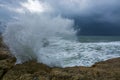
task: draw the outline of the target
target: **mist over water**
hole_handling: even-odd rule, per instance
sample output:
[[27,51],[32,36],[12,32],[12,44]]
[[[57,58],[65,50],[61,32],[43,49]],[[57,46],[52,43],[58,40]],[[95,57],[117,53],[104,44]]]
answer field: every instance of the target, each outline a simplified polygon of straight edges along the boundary
[[[103,5],[103,0],[98,3],[96,0],[92,0],[97,5],[93,5],[92,1],[85,0],[62,0],[57,2],[57,0],[28,0],[24,2],[23,0],[19,2],[17,0],[14,2],[20,5],[16,8],[13,6],[9,4],[5,5],[1,5],[6,8],[6,6],[10,5],[10,8],[7,9],[11,11],[11,12],[14,11],[15,16],[13,16],[11,21],[9,22],[8,23],[4,33],[3,34],[4,41],[7,45],[12,53],[17,59],[17,63],[22,63],[26,61],[32,60],[36,60],[52,67],[61,67],[82,66],[90,66],[94,64],[96,62],[102,61],[113,58],[120,57],[120,42],[111,41],[109,42],[79,42],[79,40],[77,40],[76,32],[78,32],[73,28],[75,27],[75,23],[74,19],[70,18],[71,17],[76,16],[74,15],[81,16],[88,16],[93,15],[97,13],[98,14],[103,15],[103,12],[107,10],[106,9],[110,10],[111,6],[113,11],[115,5],[112,5],[112,1],[115,4],[120,1],[115,0],[111,0],[109,4],[109,0],[106,0],[104,4]],[[111,19],[105,18],[106,13],[105,15],[101,17],[96,19],[96,20],[112,22]],[[101,9],[101,5],[105,7],[105,9]],[[95,9],[97,8],[93,8],[97,6],[99,8]],[[63,17],[65,16],[70,17],[69,18]],[[119,19],[117,18],[114,20],[116,21]],[[112,13],[108,15],[113,15]],[[100,10],[100,12],[96,11]]]
[[[33,14],[29,14],[22,16],[20,16],[19,20],[8,24],[8,26],[4,34],[3,35],[5,43],[9,46],[12,53],[17,59],[17,63],[19,63],[30,60],[35,59],[39,59],[42,55],[43,54],[48,54],[46,53],[42,53],[41,50],[42,48],[46,48],[53,42],[54,44],[54,40],[66,39],[70,39],[71,37],[71,40],[75,38],[75,31],[73,29],[74,21],[72,20],[67,19],[63,18],[60,16],[53,16],[41,14],[42,15],[31,13]],[[47,52],[49,53],[53,54],[56,52],[51,53],[52,52]],[[41,55],[40,57],[38,56]]]
[[52,67],[63,67],[82,66],[90,66],[94,64],[96,62],[102,61],[113,58],[120,57],[120,42],[93,42],[95,43],[90,42],[86,42],[82,43],[83,42],[78,42],[76,38],[76,32],[73,28],[74,24],[74,21],[69,19],[64,18],[60,16],[53,16],[49,15],[32,13],[33,14],[26,14],[19,17],[19,20],[9,23],[4,34],[3,35],[4,41],[9,47],[12,53],[17,59],[17,60],[16,64],[31,60],[36,60],[39,62],[41,62],[48,65]]

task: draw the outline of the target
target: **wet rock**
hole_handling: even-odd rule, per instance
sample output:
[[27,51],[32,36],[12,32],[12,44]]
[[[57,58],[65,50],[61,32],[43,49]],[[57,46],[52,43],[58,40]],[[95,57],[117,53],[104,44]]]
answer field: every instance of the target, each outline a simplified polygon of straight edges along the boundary
[[0,36],[0,60],[6,59],[10,57],[10,52],[3,42],[2,38]]
[[0,60],[3,60],[9,58],[10,56],[9,52],[4,50],[0,50]]
[[52,68],[50,68],[47,66],[43,64],[38,63],[35,61],[29,61],[31,62],[27,62],[22,64],[18,64],[16,65],[11,69],[4,75],[3,80],[36,80],[40,78],[38,77],[42,78],[46,76],[47,76],[51,69]]
[[16,59],[15,58],[10,56],[10,52],[7,47],[6,48],[3,42],[1,36],[0,38],[0,80],[2,80],[3,76],[8,72],[6,71],[9,71],[15,64]]
[[64,69],[60,68],[53,68],[50,74],[52,77],[52,79],[50,80],[119,80],[120,78],[120,58],[115,58],[117,59],[106,60],[108,61],[99,62],[94,65],[91,67],[79,67],[63,68]]
[[5,70],[0,70],[0,79],[3,77],[4,71]]
[[0,80],[2,79],[2,78],[7,72],[8,71],[15,65],[15,60],[16,62],[15,58],[11,58],[13,57],[3,60],[0,60]]
[[120,62],[119,64],[120,58],[115,58],[117,59],[113,59],[97,63],[91,67],[76,67],[60,68],[51,68],[43,64],[39,63],[35,62],[37,61],[32,61],[21,64],[18,64],[14,66],[11,68],[4,66],[5,68],[9,69],[4,75],[2,79],[3,80],[119,80],[120,78]]

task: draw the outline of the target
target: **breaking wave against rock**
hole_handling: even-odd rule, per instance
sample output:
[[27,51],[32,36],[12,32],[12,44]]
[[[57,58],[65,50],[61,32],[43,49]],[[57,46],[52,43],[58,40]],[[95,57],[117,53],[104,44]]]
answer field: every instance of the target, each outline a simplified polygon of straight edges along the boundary
[[26,61],[32,60],[36,60],[39,62],[41,62],[50,66],[53,67],[57,66],[58,67],[62,67],[81,66],[90,66],[94,64],[96,62],[103,61],[112,58],[120,57],[120,42],[110,42],[104,43],[106,42],[96,43],[81,43],[77,41],[76,42],[76,37],[75,35],[76,33],[73,28],[74,24],[74,22],[75,21],[64,18],[63,18],[60,16],[53,16],[47,15],[41,14],[43,15],[33,14],[28,14],[19,18],[19,20],[13,22],[8,24],[8,28],[7,26],[5,33],[3,35],[4,40],[10,49],[13,55],[17,58],[17,62],[15,63],[22,63]]
[[[17,63],[21,63],[30,60],[35,59],[39,60],[39,56],[40,54],[42,58],[42,54],[47,54],[40,51],[42,48],[46,48],[47,47],[51,44],[50,40],[54,41],[55,40],[64,38],[65,39],[69,39],[75,37],[75,32],[72,27],[73,27],[75,21],[63,18],[61,16],[57,16],[43,15],[45,14],[41,15],[32,13],[33,14],[26,15],[26,14],[19,17],[19,20],[13,22],[8,24],[8,28],[7,26],[5,33],[3,35],[5,43],[7,44],[12,52],[12,53],[17,59]],[[55,53],[54,51],[53,54]],[[48,53],[50,53],[49,51]]]

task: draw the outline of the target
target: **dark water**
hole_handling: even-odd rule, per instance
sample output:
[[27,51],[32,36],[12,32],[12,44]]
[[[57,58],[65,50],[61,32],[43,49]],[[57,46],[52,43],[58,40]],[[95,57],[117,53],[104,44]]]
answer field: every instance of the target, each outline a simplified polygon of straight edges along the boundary
[[80,42],[113,42],[120,41],[120,36],[79,36],[78,39]]

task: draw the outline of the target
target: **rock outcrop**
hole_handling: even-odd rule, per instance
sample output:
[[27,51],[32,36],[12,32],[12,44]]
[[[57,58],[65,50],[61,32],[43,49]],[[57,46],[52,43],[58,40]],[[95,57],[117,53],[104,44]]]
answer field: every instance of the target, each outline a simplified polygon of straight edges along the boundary
[[100,62],[97,63],[90,67],[81,67],[83,66],[77,67],[60,68],[51,68],[41,63],[37,63],[36,61],[32,61],[26,62],[22,64],[15,64],[16,59],[14,57],[10,56],[10,54],[9,50],[1,43],[2,39],[0,42],[0,80],[120,80],[120,58],[112,59],[106,61]]

